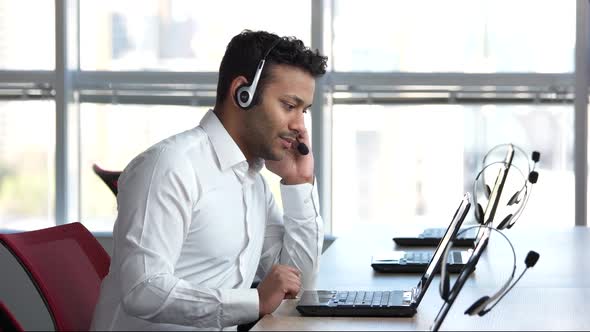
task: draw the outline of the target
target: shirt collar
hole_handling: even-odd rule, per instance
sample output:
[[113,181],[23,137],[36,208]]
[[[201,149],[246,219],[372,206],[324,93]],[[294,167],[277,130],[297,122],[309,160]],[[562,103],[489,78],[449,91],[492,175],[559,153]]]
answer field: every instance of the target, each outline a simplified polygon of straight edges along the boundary
[[[248,164],[244,155],[240,149],[221,122],[215,113],[210,109],[201,120],[200,125],[207,134],[212,144],[218,159],[221,170],[224,171],[231,167],[241,169],[241,173],[245,176],[248,171]],[[259,172],[264,165],[264,160],[259,158],[254,161],[252,169],[249,171]]]

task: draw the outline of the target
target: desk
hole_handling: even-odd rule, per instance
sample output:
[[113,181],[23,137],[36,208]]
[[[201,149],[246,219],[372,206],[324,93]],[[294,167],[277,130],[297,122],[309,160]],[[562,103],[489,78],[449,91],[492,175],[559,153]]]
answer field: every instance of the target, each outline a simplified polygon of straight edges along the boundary
[[[463,315],[464,310],[476,300],[485,295],[491,295],[504,283],[511,271],[512,259],[508,244],[497,234],[492,233],[489,245],[474,273],[466,283],[442,325],[440,330],[590,330],[590,273],[590,229],[585,227],[575,227],[552,230],[533,230],[517,226],[505,232],[515,246],[517,257],[517,277],[524,267],[524,258],[529,250],[535,250],[541,255],[537,264],[529,270],[509,294],[493,310],[483,317]],[[394,232],[390,226],[367,226],[335,241],[322,257],[320,271],[317,281],[317,289],[352,290],[380,290],[409,289],[417,284],[420,274],[382,274],[374,272],[370,266],[371,256],[378,251],[397,249],[391,239]],[[428,330],[442,303],[438,293],[438,275],[431,284],[418,308],[418,312],[413,318],[396,318],[302,317],[296,310],[297,300],[285,300],[275,312],[262,318],[251,331],[283,330]]]

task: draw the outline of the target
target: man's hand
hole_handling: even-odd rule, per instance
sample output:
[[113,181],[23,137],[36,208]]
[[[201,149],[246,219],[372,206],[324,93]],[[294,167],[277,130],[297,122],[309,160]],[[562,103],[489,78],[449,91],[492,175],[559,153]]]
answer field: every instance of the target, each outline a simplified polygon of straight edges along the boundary
[[267,169],[282,178],[283,184],[289,185],[305,183],[309,183],[313,184],[314,180],[314,161],[309,138],[307,130],[303,130],[299,134],[298,138],[299,142],[303,142],[311,151],[305,156],[300,154],[297,150],[297,142],[294,142],[292,147],[287,151],[283,159],[279,161],[266,160],[265,163]]
[[297,269],[287,265],[274,265],[270,271],[258,286],[259,302],[259,312],[261,317],[264,315],[271,313],[280,305],[283,299],[288,298],[295,298],[299,292],[301,286],[300,273]]

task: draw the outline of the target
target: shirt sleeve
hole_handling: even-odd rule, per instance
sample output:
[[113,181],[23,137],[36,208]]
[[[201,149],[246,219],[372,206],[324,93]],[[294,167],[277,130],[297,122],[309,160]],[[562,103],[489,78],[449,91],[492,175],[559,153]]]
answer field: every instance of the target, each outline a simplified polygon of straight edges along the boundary
[[322,250],[324,232],[322,219],[320,213],[317,185],[314,180],[314,185],[307,183],[296,185],[280,185],[284,212],[281,211],[267,185],[267,191],[268,213],[265,236],[261,258],[256,278],[262,279],[270,270],[274,264],[285,264],[290,265],[300,270],[302,274],[302,289],[315,289],[315,282],[319,268],[319,261]]
[[121,177],[117,197],[119,210],[113,233],[114,241],[114,249],[112,271],[118,278],[123,309],[130,315],[156,323],[174,324],[208,328],[220,328],[254,321],[260,316],[257,289],[214,289],[192,284],[174,275],[175,264],[180,255],[184,239],[190,226],[193,207],[197,202],[199,194],[199,186],[192,166],[180,152],[164,149],[155,149],[145,153],[130,163]]

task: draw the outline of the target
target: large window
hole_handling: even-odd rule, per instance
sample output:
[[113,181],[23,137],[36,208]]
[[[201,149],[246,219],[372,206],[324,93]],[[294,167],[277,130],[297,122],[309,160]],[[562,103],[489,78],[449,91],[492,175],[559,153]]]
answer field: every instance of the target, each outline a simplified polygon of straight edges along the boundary
[[429,0],[401,1],[377,0],[368,2],[336,0],[334,12],[334,68],[338,71],[393,71],[416,72],[546,72],[544,73],[573,72],[575,30],[575,1],[535,0],[453,0],[449,1]]
[[52,70],[55,66],[55,58],[54,1],[44,0],[40,1],[36,0],[0,0],[0,70],[5,69],[33,70],[46,69]]
[[[339,235],[365,223],[387,223],[401,228],[420,221],[446,224],[465,191],[470,191],[485,152],[497,144],[513,142],[527,151],[541,151],[540,178],[519,224],[530,225],[544,222],[571,226],[574,222],[574,167],[583,163],[575,133],[587,132],[588,124],[574,123],[573,89],[581,84],[575,78],[574,57],[577,28],[585,25],[574,0],[461,0],[369,1],[323,0],[289,1],[285,0],[221,1],[189,0],[60,1],[0,0],[0,228],[30,229],[79,220],[95,231],[110,231],[116,216],[116,198],[92,171],[93,162],[108,170],[122,170],[132,158],[159,140],[195,126],[215,101],[216,73],[229,39],[244,29],[265,30],[284,36],[294,36],[329,56],[329,72],[317,84],[312,115],[306,119],[308,129],[313,116],[316,169],[327,230]],[[264,172],[280,205],[278,178],[268,171]],[[56,18],[68,20],[63,26]]]
[[[552,224],[557,220],[573,220],[573,157],[573,118],[570,106],[516,105],[412,105],[408,106],[358,105],[335,105],[333,113],[333,231],[336,235],[346,232],[363,223],[385,223],[401,228],[417,222],[445,225],[450,219],[464,192],[472,191],[475,178],[482,166],[482,160],[486,152],[497,144],[514,143],[529,153],[538,149],[542,157],[539,166],[539,183],[535,185],[528,205],[519,223],[536,224]],[[557,209],[546,209],[547,202],[551,202]]]
[[55,224],[54,206],[55,176],[55,106],[53,101],[9,101],[0,103],[0,228],[31,230],[50,226]]
[[310,37],[311,7],[309,1],[295,3],[284,0],[227,1],[185,0],[131,0],[119,1],[81,1],[81,66],[83,70],[136,70],[217,71],[226,46],[231,38],[244,29],[259,30],[266,30],[282,35],[296,36],[309,45]]

